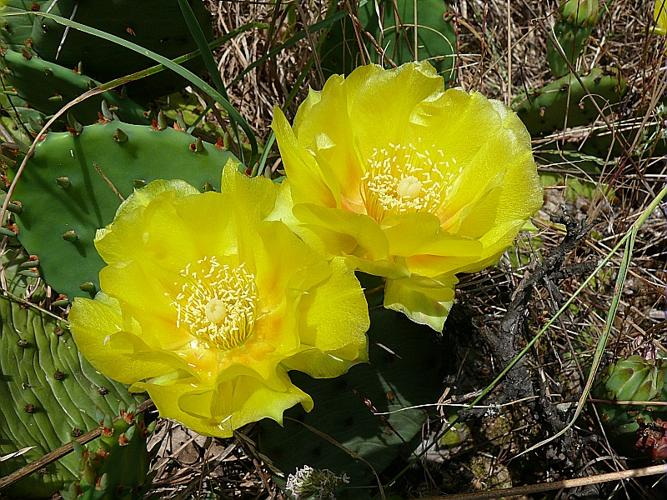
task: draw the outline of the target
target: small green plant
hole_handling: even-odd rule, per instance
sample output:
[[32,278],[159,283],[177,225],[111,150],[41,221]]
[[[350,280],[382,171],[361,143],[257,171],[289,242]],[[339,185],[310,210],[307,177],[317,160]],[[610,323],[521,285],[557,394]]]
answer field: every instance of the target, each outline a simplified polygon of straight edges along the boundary
[[662,359],[650,360],[634,355],[618,361],[610,366],[596,391],[597,397],[617,401],[637,401],[643,403],[637,406],[627,405],[600,404],[602,421],[617,441],[619,447],[626,452],[634,452],[634,445],[638,437],[637,433],[641,426],[652,423],[657,418],[667,418],[667,408],[660,406],[653,407],[644,403],[652,401],[667,401],[667,386],[665,382],[667,367]]

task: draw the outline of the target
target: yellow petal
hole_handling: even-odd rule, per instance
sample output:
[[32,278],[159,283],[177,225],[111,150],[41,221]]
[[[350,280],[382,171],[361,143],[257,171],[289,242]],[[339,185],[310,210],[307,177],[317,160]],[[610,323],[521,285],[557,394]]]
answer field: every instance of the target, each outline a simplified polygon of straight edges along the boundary
[[299,204],[294,207],[294,213],[301,223],[312,231],[320,233],[318,236],[326,239],[329,244],[334,246],[328,246],[328,253],[335,255],[349,254],[371,260],[378,260],[387,259],[389,247],[386,237],[377,223],[367,216],[341,210],[328,208],[311,204]]
[[230,381],[214,386],[201,386],[188,379],[172,381],[167,380],[163,383],[140,382],[134,385],[131,390],[140,391],[147,391],[160,413],[162,417],[173,419],[202,434],[220,437],[232,437],[233,431],[246,424],[266,418],[271,418],[282,424],[283,411],[299,403],[309,412],[314,404],[309,396],[292,384],[285,373],[280,373],[275,376],[282,382],[282,391],[270,389],[259,379],[241,375]]
[[[407,63],[393,70],[383,70],[380,66],[370,65],[357,68],[348,76],[345,82],[347,97],[347,112],[349,123],[354,135],[354,141],[362,158],[369,158],[375,148],[389,144],[402,142],[406,128],[412,122],[419,119],[420,109],[423,102],[435,98],[444,91],[444,83],[442,78],[430,64],[425,62]],[[345,115],[344,109],[329,117],[329,121],[339,120],[340,115]]]
[[316,203],[323,206],[334,207],[338,205],[338,193],[329,186],[333,183],[333,179],[326,181],[313,156],[299,144],[295,135],[286,118],[280,109],[276,107],[272,124],[286,172],[291,181],[293,198],[299,202]]
[[307,98],[300,106],[294,121],[293,129],[299,145],[307,150],[313,152],[321,171],[334,177],[344,199],[357,204],[361,202],[360,198],[359,181],[363,173],[362,166],[356,152],[351,128],[347,119],[331,120],[331,117],[336,115],[347,107],[347,99],[345,81],[342,76],[335,75],[328,79],[321,92],[310,90]]
[[390,244],[389,252],[393,255],[407,257],[422,254],[457,257],[477,257],[481,252],[483,248],[482,244],[474,239],[446,233],[442,231],[440,222],[435,215],[427,213],[415,213],[413,214],[404,214],[397,218],[396,223],[390,227],[385,227],[384,232]]
[[105,228],[99,229],[96,234],[95,243],[96,248],[102,258],[108,263],[121,263],[127,261],[131,250],[141,242],[144,233],[143,222],[145,208],[156,199],[164,199],[168,204],[179,198],[189,196],[198,192],[195,188],[181,180],[156,180],[130,195],[119,207],[113,222]]
[[69,317],[71,331],[79,350],[93,366],[115,380],[128,384],[144,378],[159,376],[174,370],[174,366],[178,364],[178,360],[173,356],[158,354],[141,340],[141,332],[136,322],[123,320],[120,306],[116,300],[99,293],[96,299],[75,298]]
[[[326,282],[310,291],[301,301],[300,308],[303,312],[299,315],[302,319],[300,327],[301,352],[283,362],[288,368],[299,370],[317,378],[334,377],[347,371],[350,366],[367,360],[366,332],[370,326],[370,322],[365,297],[353,272],[348,269],[343,259],[334,259],[332,265],[332,274]],[[332,316],[331,311],[337,311]]]
[[[264,219],[274,210],[278,193],[278,186],[269,179],[262,176],[252,178],[240,173],[234,163],[228,163],[223,170],[221,184],[221,190],[228,208],[245,207],[244,211],[236,210],[231,214],[224,215],[237,215],[258,220]],[[219,217],[224,214],[215,214]]]
[[454,298],[454,287],[458,280],[453,275],[444,276],[437,280],[429,280],[421,278],[411,278],[399,280],[387,280],[385,288],[384,307],[403,313],[416,323],[427,325],[437,332],[442,332],[445,321],[453,304]]

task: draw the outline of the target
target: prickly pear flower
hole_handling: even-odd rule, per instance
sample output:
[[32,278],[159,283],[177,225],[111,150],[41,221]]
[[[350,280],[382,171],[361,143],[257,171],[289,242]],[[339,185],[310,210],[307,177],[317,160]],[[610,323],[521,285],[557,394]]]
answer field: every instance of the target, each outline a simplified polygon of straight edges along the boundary
[[369,325],[367,305],[361,287],[342,259],[328,259],[306,245],[277,218],[276,200],[279,188],[266,178],[247,178],[230,165],[224,169],[221,193],[201,193],[183,181],[155,181],[134,193],[120,207],[112,224],[98,231],[94,244],[107,264],[100,273],[101,291],[94,300],[76,298],[70,314],[71,329],[78,347],[97,369],[113,379],[131,385],[130,391],[147,391],[163,417],[174,419],[203,434],[226,437],[242,425],[268,417],[281,423],[283,411],[299,403],[308,411],[314,406],[310,396],[291,383],[288,371],[299,370],[319,379],[341,375],[352,365],[367,360],[366,331]]
[[292,219],[287,222],[313,245],[333,255],[344,256],[350,265],[364,272],[386,277],[384,306],[403,312],[415,321],[441,331],[453,299],[457,273],[477,271],[496,262],[528,220],[542,205],[542,192],[531,150],[530,136],[519,118],[502,104],[476,93],[444,88],[443,80],[429,63],[411,63],[389,71],[373,64],[355,69],[348,77],[332,76],[321,91],[311,91],[298,110],[292,128],[281,111],[276,107],[273,126],[285,167],[293,205]]

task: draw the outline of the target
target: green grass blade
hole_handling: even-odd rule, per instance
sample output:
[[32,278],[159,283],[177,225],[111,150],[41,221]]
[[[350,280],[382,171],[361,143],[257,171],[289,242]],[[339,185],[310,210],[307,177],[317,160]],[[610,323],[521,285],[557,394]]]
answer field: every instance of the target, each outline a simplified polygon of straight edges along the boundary
[[555,434],[541,441],[516,455],[513,459],[517,458],[541,447],[558,438],[566,433],[571,429],[582,412],[592,388],[610,336],[618,308],[632,258],[635,241],[637,232],[640,226],[634,225],[630,232],[625,244],[624,252],[615,284],[614,295],[607,316],[604,330],[596,346],[591,366],[587,380],[581,395],[579,399],[573,416],[565,427]]
[[[177,0],[185,21],[190,33],[198,48],[205,66],[216,89],[227,101],[229,97],[219,71],[212,52],[209,48],[206,37],[198,21],[190,4],[185,0]],[[244,152],[240,139],[236,122],[230,115],[231,126],[238,146],[238,152],[242,163],[245,163]]]
[[177,0],[187,26],[198,48],[206,68],[216,89],[228,100],[228,95],[220,74],[212,52],[209,48],[206,37],[189,3],[185,0]]

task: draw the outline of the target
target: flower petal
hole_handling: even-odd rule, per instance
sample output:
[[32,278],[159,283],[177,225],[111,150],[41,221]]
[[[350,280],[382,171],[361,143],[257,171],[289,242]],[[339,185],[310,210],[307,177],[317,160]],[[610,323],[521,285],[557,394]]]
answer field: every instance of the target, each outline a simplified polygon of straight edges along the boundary
[[361,164],[357,156],[352,133],[348,117],[341,116],[340,119],[332,120],[331,118],[338,115],[340,110],[347,109],[347,100],[345,80],[341,75],[335,75],[327,80],[321,92],[310,90],[308,96],[300,106],[294,121],[294,131],[299,145],[309,151],[313,152],[322,171],[332,175],[335,179],[343,198],[354,204],[360,204],[359,180],[363,173]]
[[367,347],[365,334],[370,325],[370,321],[364,295],[353,272],[347,267],[343,259],[334,259],[332,263],[332,273],[327,282],[310,291],[302,300],[300,306],[302,319],[300,329],[301,351],[284,362],[285,366],[304,372],[316,378],[334,377],[345,372],[353,365],[367,360]]
[[176,199],[198,193],[194,187],[181,180],[155,180],[140,190],[136,190],[119,207],[113,222],[105,228],[99,229],[96,234],[95,243],[96,248],[102,258],[109,264],[126,262],[131,253],[127,252],[140,243],[145,232],[142,222],[144,215],[145,208],[156,199],[162,199],[169,203]]
[[294,214],[305,226],[327,242],[327,253],[340,254],[350,254],[372,260],[388,259],[388,242],[379,225],[368,216],[336,209],[328,208],[311,204],[299,204],[294,207]]
[[384,306],[389,309],[401,312],[407,316],[415,323],[427,325],[437,332],[442,332],[445,321],[453,304],[454,298],[454,287],[458,281],[454,275],[448,275],[435,280],[429,280],[422,278],[412,278],[397,280],[387,280],[385,287]]
[[147,391],[160,413],[162,417],[173,419],[202,434],[220,437],[231,437],[234,430],[248,423],[266,418],[270,418],[282,424],[283,411],[299,403],[309,412],[313,406],[312,398],[292,384],[285,372],[275,375],[282,383],[282,391],[268,388],[260,379],[241,375],[230,381],[214,386],[199,386],[195,381],[187,379],[172,381],[167,380],[163,383],[141,382],[133,385],[131,389],[135,391]]
[[282,111],[275,106],[272,127],[275,134],[286,172],[291,181],[293,198],[300,202],[315,203],[323,206],[334,207],[338,204],[338,193],[331,189],[330,181],[326,181],[320,169],[312,155],[299,144],[294,133]]
[[[406,127],[417,118],[421,104],[425,101],[436,98],[444,91],[444,80],[428,62],[407,63],[393,70],[385,70],[375,64],[360,67],[351,72],[345,82],[347,97],[347,116],[354,135],[354,140],[362,158],[369,158],[376,147],[403,141]],[[341,110],[328,119],[334,122],[346,114]]]
[[117,300],[100,293],[95,300],[76,297],[69,315],[70,327],[78,348],[90,363],[108,376],[123,383],[129,384],[141,379],[163,375],[173,371],[178,362],[174,356],[156,352],[141,340],[141,331],[136,322],[124,319]]

